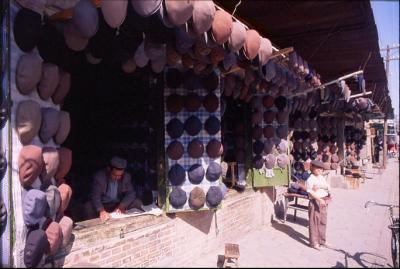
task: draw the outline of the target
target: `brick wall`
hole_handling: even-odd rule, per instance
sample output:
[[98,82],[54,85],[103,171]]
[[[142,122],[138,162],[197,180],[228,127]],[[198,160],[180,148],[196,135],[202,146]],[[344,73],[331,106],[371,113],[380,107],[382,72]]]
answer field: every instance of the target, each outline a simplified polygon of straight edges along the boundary
[[235,243],[244,234],[270,224],[271,217],[273,213],[272,188],[268,188],[255,191],[247,190],[243,193],[229,193],[223,202],[222,208],[215,211],[204,211],[169,214],[156,217],[151,215],[115,220],[106,224],[101,224],[96,220],[83,222],[74,229],[73,238],[68,246],[56,255],[55,265],[61,267],[69,267],[77,263],[84,262],[95,263],[102,267],[138,267],[161,266],[177,267],[190,265],[190,261],[196,258],[202,253],[207,253],[227,243]]

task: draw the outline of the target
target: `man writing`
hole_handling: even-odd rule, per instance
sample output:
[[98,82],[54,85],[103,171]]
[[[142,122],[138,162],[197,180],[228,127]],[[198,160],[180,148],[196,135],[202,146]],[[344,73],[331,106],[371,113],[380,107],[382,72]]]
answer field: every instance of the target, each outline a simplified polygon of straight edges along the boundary
[[101,220],[105,221],[110,218],[110,212],[120,213],[124,213],[125,211],[134,207],[140,208],[141,204],[141,200],[135,199],[135,194],[131,180],[131,176],[125,169],[127,165],[127,161],[119,157],[115,156],[110,161],[108,167],[100,170],[94,174],[93,178],[91,198],[91,207],[98,213]]

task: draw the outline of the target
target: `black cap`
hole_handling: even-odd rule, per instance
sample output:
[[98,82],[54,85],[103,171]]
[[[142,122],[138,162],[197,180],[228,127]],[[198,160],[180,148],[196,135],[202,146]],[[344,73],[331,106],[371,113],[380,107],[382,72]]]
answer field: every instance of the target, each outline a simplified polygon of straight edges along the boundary
[[168,173],[168,178],[172,185],[177,186],[182,184],[185,180],[185,170],[182,166],[178,164],[174,164],[170,169]]

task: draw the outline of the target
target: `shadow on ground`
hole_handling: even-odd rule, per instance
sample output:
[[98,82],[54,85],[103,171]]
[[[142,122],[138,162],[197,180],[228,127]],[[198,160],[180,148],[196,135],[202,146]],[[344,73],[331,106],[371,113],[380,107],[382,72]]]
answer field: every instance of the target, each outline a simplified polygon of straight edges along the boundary
[[303,244],[308,246],[308,237],[305,236],[301,233],[292,228],[284,223],[279,222],[274,220],[273,222],[272,220],[272,227],[277,230],[286,234],[297,241]]
[[[368,268],[373,267],[373,268],[380,267],[387,267],[386,260],[386,258],[371,252],[357,252],[353,255],[352,255],[345,250],[332,248],[330,249],[341,253],[344,254],[344,264],[338,261],[337,261],[336,265],[331,268],[348,268],[349,266],[349,259],[353,260],[354,261],[360,266],[364,268]],[[350,265],[351,268],[355,265]]]

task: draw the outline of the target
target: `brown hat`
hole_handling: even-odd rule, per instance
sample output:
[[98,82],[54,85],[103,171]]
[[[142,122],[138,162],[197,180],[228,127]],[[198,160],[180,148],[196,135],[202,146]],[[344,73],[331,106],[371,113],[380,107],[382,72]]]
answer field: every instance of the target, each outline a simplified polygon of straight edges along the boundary
[[266,154],[268,154],[272,153],[274,146],[275,143],[274,143],[273,139],[266,139],[264,143],[264,149],[263,149]]
[[171,66],[175,66],[181,59],[181,56],[174,47],[173,45],[169,44],[167,44],[166,51],[167,60],[167,64]]
[[66,176],[70,169],[72,164],[72,151],[69,149],[64,147],[60,147],[58,150],[59,156],[59,165],[57,171],[55,175],[55,179],[59,180],[63,179]]
[[210,53],[210,57],[212,64],[217,65],[222,61],[223,61],[225,56],[225,52],[223,48],[218,46],[213,48],[212,48]]
[[41,109],[42,116],[42,120],[41,127],[39,132],[39,136],[42,142],[45,144],[55,135],[59,127],[59,111],[56,109],[49,107],[45,108]]
[[44,100],[48,100],[54,93],[58,85],[60,77],[58,66],[54,64],[50,63],[43,63],[42,68],[42,74],[41,79],[38,86],[38,92],[40,97]]
[[276,117],[278,124],[284,124],[288,122],[288,116],[289,116],[287,111],[279,111],[276,116]]
[[253,124],[254,124],[258,125],[262,123],[263,114],[259,111],[256,111],[252,113],[252,119],[251,117],[252,123]]
[[268,61],[272,54],[272,45],[269,39],[265,38],[261,38],[260,47],[258,54],[260,61],[261,65],[265,65]]
[[177,160],[181,158],[183,154],[184,150],[182,143],[176,140],[173,140],[168,146],[166,152],[169,158],[173,160]]
[[187,95],[186,94],[184,101],[184,105],[186,110],[190,112],[194,112],[198,110],[200,108],[201,104],[201,100],[199,96],[195,93],[191,93]]
[[21,185],[25,188],[30,186],[36,179],[40,174],[42,170],[44,162],[42,152],[42,148],[34,145],[28,145],[21,148],[19,155],[18,163],[19,173],[19,178]]
[[168,16],[168,20],[172,25],[177,26],[184,24],[192,17],[193,13],[194,5],[192,1],[183,1],[169,0],[165,0],[165,5]]
[[205,96],[203,103],[204,106],[207,111],[211,113],[216,111],[217,110],[219,105],[219,101],[218,97],[214,94],[213,93],[209,93],[209,94]]
[[286,125],[279,125],[276,130],[277,137],[278,137],[282,139],[287,139],[288,133],[288,126]]
[[221,142],[215,139],[211,139],[208,143],[206,147],[206,149],[207,153],[210,158],[216,158],[220,157],[223,153],[223,146]]
[[183,101],[184,101],[182,96],[177,94],[171,94],[171,95],[167,97],[166,102],[167,110],[172,113],[179,113],[181,110],[183,106]]
[[34,91],[41,78],[42,74],[42,61],[38,55],[34,53],[29,53],[21,56],[18,60],[16,72],[16,85],[18,89],[21,94],[25,95],[29,94]]
[[229,49],[234,52],[238,52],[243,46],[245,42],[246,38],[246,30],[244,26],[239,22],[236,21],[232,23],[232,31],[228,41]]
[[128,1],[101,1],[101,9],[105,22],[112,28],[118,28],[124,21],[127,15]]
[[263,132],[262,128],[258,125],[257,125],[253,127],[252,132],[252,138],[255,139],[261,139],[262,134]]
[[271,125],[266,125],[263,130],[264,137],[267,138],[273,138],[275,135],[275,130],[273,126]]
[[[70,240],[72,233],[73,223],[72,219],[66,216],[63,216],[59,222],[59,226],[60,225],[63,237],[62,243],[62,247],[66,247],[68,244]],[[117,2],[119,2],[118,0]]]
[[260,48],[261,40],[259,33],[255,30],[253,29],[251,29],[246,31],[246,38],[244,46],[244,54],[249,60],[253,60],[258,54]]
[[121,64],[121,68],[124,72],[128,74],[133,73],[136,69],[136,65],[135,61],[133,57],[130,58],[126,60]]
[[74,51],[81,51],[85,49],[89,42],[89,38],[84,37],[74,25],[71,21],[64,26],[64,37],[67,47]]
[[195,209],[199,209],[203,207],[205,203],[206,199],[206,196],[203,190],[199,187],[195,187],[190,193],[189,200],[189,204],[191,208]]
[[189,157],[194,158],[201,158],[204,152],[204,146],[202,142],[198,139],[196,138],[192,140],[191,141],[188,145],[187,150]]
[[196,34],[201,34],[207,31],[211,28],[213,20],[214,20],[215,13],[216,11],[215,6],[212,0],[203,0],[201,1],[195,1],[193,4],[194,8],[192,17],[193,23],[193,28]]
[[72,196],[72,190],[70,186],[64,183],[63,183],[58,187],[61,197],[61,204],[58,212],[61,214],[63,214],[68,207],[70,200]]
[[53,139],[56,144],[60,145],[65,141],[68,136],[71,127],[70,118],[69,112],[67,112],[62,110],[60,111],[59,112],[59,127]]
[[232,32],[232,23],[233,25],[231,13],[230,14],[223,10],[217,10],[215,13],[213,22],[212,23],[212,31],[213,37],[215,41],[218,45],[221,45],[226,42],[229,38]]
[[49,226],[47,228],[45,232],[46,232],[47,238],[50,246],[49,250],[47,254],[52,255],[54,255],[58,250],[61,247],[63,239],[62,236],[62,230],[59,224],[55,222],[51,222]]
[[265,110],[263,117],[264,115],[264,122],[267,124],[272,124],[275,118],[276,112],[275,112],[271,110],[267,110],[266,112]]
[[56,173],[58,169],[59,163],[59,154],[56,148],[50,147],[44,147],[42,151],[43,155],[44,165],[41,175],[40,174],[43,184],[44,182],[44,186],[49,184],[51,179]]
[[271,108],[274,104],[274,99],[271,95],[267,95],[263,97],[263,104],[265,108]]
[[69,73],[65,72],[60,72],[60,78],[59,83],[53,95],[52,94],[52,99],[55,105],[56,104],[61,104],[68,93],[70,89],[71,81],[71,77]]
[[18,135],[20,140],[23,145],[29,144],[38,133],[41,125],[42,116],[39,104],[32,100],[24,100],[26,101],[21,101],[18,105],[16,113],[16,127]]

